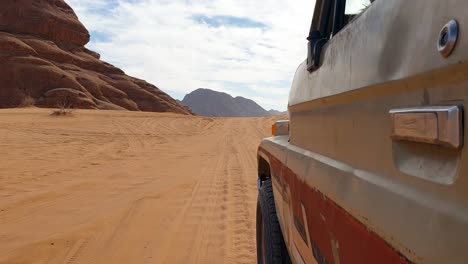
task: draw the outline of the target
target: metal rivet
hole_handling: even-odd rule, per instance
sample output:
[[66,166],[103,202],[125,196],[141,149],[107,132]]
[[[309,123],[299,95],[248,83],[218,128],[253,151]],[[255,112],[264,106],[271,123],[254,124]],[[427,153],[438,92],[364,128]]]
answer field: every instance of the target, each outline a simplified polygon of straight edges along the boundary
[[439,37],[437,44],[437,46],[438,50],[443,57],[448,57],[453,51],[455,47],[457,40],[458,40],[459,32],[458,24],[456,20],[451,20],[444,26],[440,32]]

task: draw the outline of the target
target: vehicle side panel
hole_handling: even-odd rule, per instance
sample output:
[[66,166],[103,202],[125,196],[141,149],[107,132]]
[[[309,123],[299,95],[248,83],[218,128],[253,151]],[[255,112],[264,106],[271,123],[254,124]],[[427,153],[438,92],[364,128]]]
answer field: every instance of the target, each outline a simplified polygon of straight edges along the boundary
[[[289,106],[295,105],[348,92],[373,85],[378,85],[446,68],[451,65],[457,65],[468,60],[468,41],[467,26],[468,8],[466,0],[416,0],[412,1],[402,0],[376,0],[367,10],[348,25],[328,42],[323,50],[322,64],[318,70],[310,74],[304,66],[296,75],[289,96]],[[460,35],[455,48],[451,56],[447,58],[442,57],[437,50],[437,45],[442,27],[451,19],[459,21]],[[433,79],[428,77],[427,84],[431,84]]]
[[[267,138],[259,149],[259,154],[268,159],[272,168],[272,172],[281,172],[281,177],[272,176],[272,180],[275,191],[275,198],[278,214],[281,219],[283,233],[289,239],[285,238],[290,252],[295,263],[343,263],[358,263],[367,264],[380,263],[384,264],[407,263],[406,259],[375,234],[371,232],[361,223],[318,190],[312,188],[306,184],[290,169],[286,165],[267,150],[272,148],[272,144],[265,144]],[[280,148],[288,147],[283,145],[275,147]]]
[[[323,65],[316,72],[308,73],[305,63],[298,68],[290,96],[290,144],[287,148],[286,166],[298,180],[298,184],[316,190],[367,228],[411,261],[418,263],[468,263],[468,160],[466,147],[453,149],[422,143],[391,140],[391,120],[389,114],[390,109],[420,106],[455,105],[463,107],[468,99],[468,30],[468,2],[459,0],[437,1],[433,0],[391,1],[377,0],[369,9],[329,41],[323,53]],[[438,52],[436,46],[440,29],[452,18],[459,21],[461,33],[456,47],[450,58],[443,58]],[[314,196],[297,197],[291,188],[293,209],[298,211],[297,204],[318,197]],[[317,213],[324,214],[325,209],[306,205],[307,218]],[[338,252],[340,259],[346,250],[343,238],[334,236],[340,246]],[[330,250],[324,246],[320,249],[330,262]],[[310,224],[311,238],[314,233]],[[465,114],[463,122],[467,122]]]

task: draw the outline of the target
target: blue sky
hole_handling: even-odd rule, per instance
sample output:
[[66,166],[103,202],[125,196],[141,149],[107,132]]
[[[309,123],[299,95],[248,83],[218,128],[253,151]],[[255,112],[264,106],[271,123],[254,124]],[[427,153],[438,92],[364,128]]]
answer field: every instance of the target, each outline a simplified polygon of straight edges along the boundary
[[254,100],[267,109],[286,110],[289,90],[296,68],[306,57],[306,38],[313,12],[315,0],[265,0],[259,1],[245,0],[65,0],[72,6],[82,22],[91,33],[91,41],[87,47],[101,54],[101,58],[121,68],[128,74],[148,81],[178,99],[182,99],[184,95],[198,88],[207,88],[229,93],[234,96],[243,96]]
[[205,24],[211,27],[219,28],[220,27],[227,27],[250,28],[260,28],[262,29],[268,27],[261,22],[252,20],[248,18],[237,17],[233,16],[224,16],[220,15],[216,16],[208,16],[199,14],[201,15],[194,15],[193,18],[194,22],[200,24]]

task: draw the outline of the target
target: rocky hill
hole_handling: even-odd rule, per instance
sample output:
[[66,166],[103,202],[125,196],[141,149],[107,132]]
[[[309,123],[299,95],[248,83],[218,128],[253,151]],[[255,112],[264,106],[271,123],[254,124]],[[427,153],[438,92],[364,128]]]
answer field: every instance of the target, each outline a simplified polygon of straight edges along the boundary
[[171,112],[186,114],[191,114],[187,109],[153,85],[141,80],[128,76],[120,69],[100,60],[100,55],[84,47],[90,40],[89,32],[78,19],[72,8],[62,0],[6,0],[0,2],[0,108],[16,107],[22,105],[25,101],[29,104],[33,103],[37,106],[44,107],[55,107],[59,105],[65,105],[77,108],[106,109],[124,109],[136,111]]
[[272,109],[268,111],[271,116],[284,115],[289,113],[286,111],[280,111]]
[[235,98],[228,94],[207,89],[197,89],[184,97],[182,103],[190,108],[195,114],[204,116],[217,117],[258,117],[274,115],[260,106],[252,100],[241,97],[235,97]]

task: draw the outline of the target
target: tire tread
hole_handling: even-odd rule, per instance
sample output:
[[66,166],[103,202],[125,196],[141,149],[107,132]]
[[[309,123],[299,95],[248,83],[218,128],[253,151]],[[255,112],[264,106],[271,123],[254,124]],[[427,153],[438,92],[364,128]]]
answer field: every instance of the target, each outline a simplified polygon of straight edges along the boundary
[[[271,180],[268,180],[263,182],[261,189],[259,190],[258,203],[259,208],[262,214],[262,219],[265,225],[265,234],[262,235],[267,236],[265,248],[265,263],[270,264],[276,264],[291,263],[285,244],[280,225],[277,217],[273,191]],[[261,253],[261,250],[258,250],[259,254]],[[259,213],[257,209],[257,214]]]

